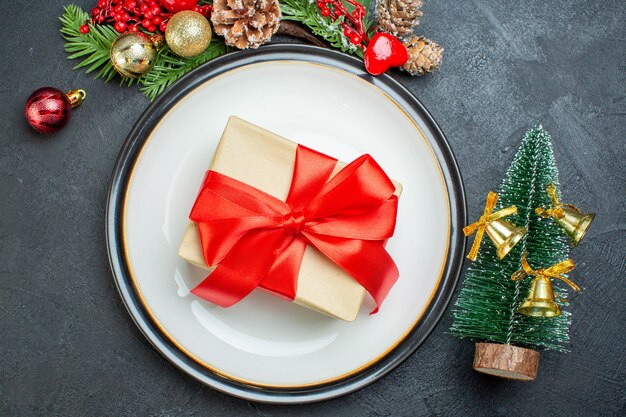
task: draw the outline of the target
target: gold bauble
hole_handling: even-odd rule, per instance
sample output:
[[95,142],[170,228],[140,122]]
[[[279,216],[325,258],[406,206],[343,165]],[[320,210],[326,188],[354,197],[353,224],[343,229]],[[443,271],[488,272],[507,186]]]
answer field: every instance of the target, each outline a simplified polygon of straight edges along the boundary
[[157,47],[152,38],[143,33],[139,32],[128,32],[118,36],[116,40],[112,43],[110,51],[110,60],[113,67],[120,75],[131,78],[136,78],[144,74],[150,70],[154,64],[157,53]]
[[208,46],[211,40],[212,34],[211,26],[205,17],[198,12],[187,10],[189,11],[182,11],[177,13],[168,21],[165,33],[166,42],[170,49],[176,54],[182,57],[191,57],[196,56],[204,52]]

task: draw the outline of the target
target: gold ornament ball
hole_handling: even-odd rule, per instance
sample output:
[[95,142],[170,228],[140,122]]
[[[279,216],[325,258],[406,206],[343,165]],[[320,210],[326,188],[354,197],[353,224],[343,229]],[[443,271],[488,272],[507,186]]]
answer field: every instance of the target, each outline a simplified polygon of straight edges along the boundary
[[157,49],[152,39],[144,33],[138,32],[128,32],[118,36],[116,40],[112,43],[110,51],[110,60],[113,67],[120,75],[131,78],[136,78],[144,74],[150,70],[154,64],[155,59],[157,55]]
[[194,57],[204,52],[210,43],[212,35],[211,27],[206,18],[197,12],[188,10],[176,13],[168,22],[165,33],[166,42],[170,49],[176,54],[182,57]]

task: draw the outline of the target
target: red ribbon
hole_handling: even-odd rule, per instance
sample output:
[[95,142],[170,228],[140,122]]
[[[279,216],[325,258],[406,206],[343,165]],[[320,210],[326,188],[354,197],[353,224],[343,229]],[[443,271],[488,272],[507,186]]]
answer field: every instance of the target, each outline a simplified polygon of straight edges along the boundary
[[301,262],[307,244],[316,248],[360,283],[375,300],[378,309],[399,275],[396,265],[384,248],[385,240],[392,236],[395,228],[398,198],[394,194],[395,186],[371,156],[364,154],[330,178],[338,160],[298,144],[292,182],[286,201],[282,201],[256,188],[214,171],[208,171],[190,216],[198,225],[204,255],[207,265],[217,265],[216,269],[191,292],[224,308],[235,304],[259,286],[293,300],[296,294],[297,282]]

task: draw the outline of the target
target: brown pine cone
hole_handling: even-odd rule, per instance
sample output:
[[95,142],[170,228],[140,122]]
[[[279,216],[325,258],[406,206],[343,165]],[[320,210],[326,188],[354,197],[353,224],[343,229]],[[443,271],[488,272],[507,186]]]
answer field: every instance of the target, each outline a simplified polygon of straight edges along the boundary
[[278,0],[214,0],[213,5],[213,11],[211,15],[211,20],[215,33],[224,37],[226,44],[240,49],[255,48],[270,40],[272,35],[278,30],[281,17],[281,12]]
[[378,28],[382,31],[401,38],[406,36],[412,34],[413,30],[419,23],[419,21],[423,14],[421,10],[422,4],[422,0],[377,0]]
[[443,48],[435,42],[421,36],[412,36],[403,43],[407,49],[409,57],[408,61],[400,68],[412,75],[417,75],[421,76],[433,71],[439,67],[442,62]]

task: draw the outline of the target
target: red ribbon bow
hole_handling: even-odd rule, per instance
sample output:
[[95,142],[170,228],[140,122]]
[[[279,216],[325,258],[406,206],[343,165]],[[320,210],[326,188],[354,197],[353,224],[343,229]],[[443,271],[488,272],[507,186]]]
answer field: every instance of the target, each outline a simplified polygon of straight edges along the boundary
[[384,241],[392,236],[395,228],[398,198],[394,194],[395,186],[371,156],[364,154],[330,178],[338,160],[298,144],[292,183],[286,201],[282,201],[249,185],[214,171],[208,171],[189,218],[198,224],[206,265],[217,265],[216,269],[192,291],[195,295],[224,307],[231,306],[245,297],[259,285],[293,300],[295,296],[300,265],[307,244],[316,248],[360,283],[375,300],[378,309],[399,275],[396,265],[384,248]]

